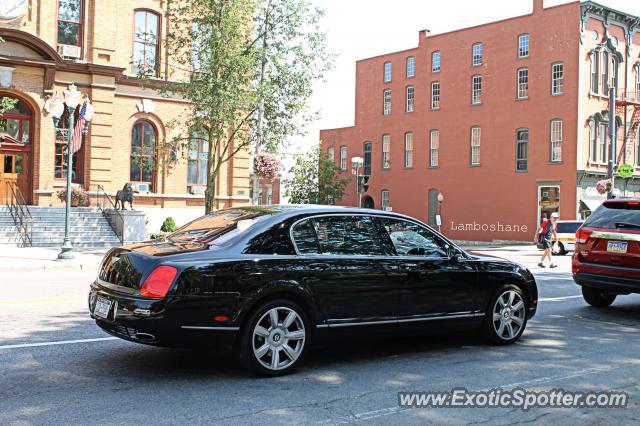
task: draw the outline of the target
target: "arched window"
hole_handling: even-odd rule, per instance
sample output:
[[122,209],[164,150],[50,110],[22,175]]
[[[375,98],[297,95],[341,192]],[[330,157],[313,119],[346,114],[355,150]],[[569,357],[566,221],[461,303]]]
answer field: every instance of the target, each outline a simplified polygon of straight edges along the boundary
[[157,76],[158,74],[160,61],[158,60],[159,52],[160,16],[154,12],[146,10],[136,10],[135,15],[133,49],[133,73],[138,75]]
[[204,130],[192,132],[192,138],[190,144],[188,163],[188,185],[207,185],[207,170],[209,150],[208,135]]
[[137,183],[148,184],[150,190],[152,190],[154,181],[153,176],[155,152],[155,147],[157,139],[157,132],[154,126],[150,122],[143,120],[139,120],[133,125],[131,136],[131,152],[130,175],[130,180]]
[[0,100],[9,99],[9,102],[12,102],[12,106],[0,115],[0,139],[4,139],[16,144],[25,145],[29,145],[31,137],[30,126],[32,118],[32,114],[25,104],[18,100],[10,97],[4,97],[0,96]]

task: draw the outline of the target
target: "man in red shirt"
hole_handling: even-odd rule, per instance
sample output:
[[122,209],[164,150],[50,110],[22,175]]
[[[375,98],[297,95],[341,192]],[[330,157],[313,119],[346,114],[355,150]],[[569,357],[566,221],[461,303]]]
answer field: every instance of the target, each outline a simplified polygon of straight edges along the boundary
[[545,267],[544,262],[547,257],[549,260],[550,268],[554,268],[558,266],[552,261],[552,247],[555,240],[556,243],[558,239],[557,234],[557,221],[559,217],[558,213],[554,212],[549,219],[542,223],[537,235],[538,241],[542,244],[544,252],[537,266],[544,268]]

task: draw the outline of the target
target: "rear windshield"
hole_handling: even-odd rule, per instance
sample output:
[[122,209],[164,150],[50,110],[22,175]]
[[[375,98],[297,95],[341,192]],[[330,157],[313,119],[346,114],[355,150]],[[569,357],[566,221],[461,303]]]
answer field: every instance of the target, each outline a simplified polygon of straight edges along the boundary
[[231,209],[219,211],[213,214],[206,215],[187,224],[168,236],[167,239],[172,242],[187,242],[210,243],[223,235],[225,235],[231,231],[241,232],[249,228],[255,223],[257,219],[273,213],[273,211],[267,208],[263,209],[254,207],[243,209]]
[[613,202],[607,203],[605,202],[595,210],[585,223],[585,226],[618,229],[640,229],[640,202]]
[[560,222],[557,226],[557,233],[575,233],[582,224],[582,222]]

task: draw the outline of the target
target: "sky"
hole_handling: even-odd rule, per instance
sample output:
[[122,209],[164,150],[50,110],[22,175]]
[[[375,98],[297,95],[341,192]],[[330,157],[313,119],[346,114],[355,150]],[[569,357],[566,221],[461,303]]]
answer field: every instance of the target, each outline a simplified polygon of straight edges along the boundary
[[[326,81],[317,84],[309,106],[320,113],[320,119],[307,126],[307,136],[293,139],[290,146],[283,149],[285,164],[288,171],[293,159],[290,154],[305,151],[318,144],[320,129],[353,126],[355,95],[355,64],[357,60],[395,51],[416,47],[418,42],[418,31],[429,28],[431,35],[530,13],[534,0],[454,0],[444,1],[422,0],[311,0],[314,5],[325,10],[323,26],[328,35],[328,49],[337,55],[333,69],[326,76]],[[640,0],[600,0],[599,3],[640,17]],[[545,6],[551,6],[569,2],[565,0],[547,0]]]

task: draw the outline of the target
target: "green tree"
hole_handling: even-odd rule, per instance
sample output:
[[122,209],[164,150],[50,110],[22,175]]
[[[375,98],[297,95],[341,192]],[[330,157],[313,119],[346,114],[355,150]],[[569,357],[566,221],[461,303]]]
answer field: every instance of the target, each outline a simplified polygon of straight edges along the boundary
[[284,185],[286,189],[285,193],[291,203],[296,204],[329,204],[341,200],[345,192],[345,188],[350,182],[350,177],[344,178],[340,178],[340,170],[334,161],[330,160],[325,152],[319,149],[304,155],[298,156],[295,164],[290,171],[292,178],[284,180]]
[[262,149],[275,152],[287,137],[297,133],[310,118],[307,107],[313,84],[329,67],[330,59],[326,52],[325,34],[319,29],[320,11],[312,8],[308,0],[177,0],[169,3],[167,9],[169,27],[167,42],[173,73],[167,76],[168,83],[160,86],[159,91],[190,101],[190,112],[175,126],[179,133],[168,142],[185,153],[190,143],[190,135],[193,130],[200,130],[206,134],[209,143],[206,198],[206,213],[214,209],[216,177],[222,165],[242,150],[248,150],[252,145],[255,153]]

